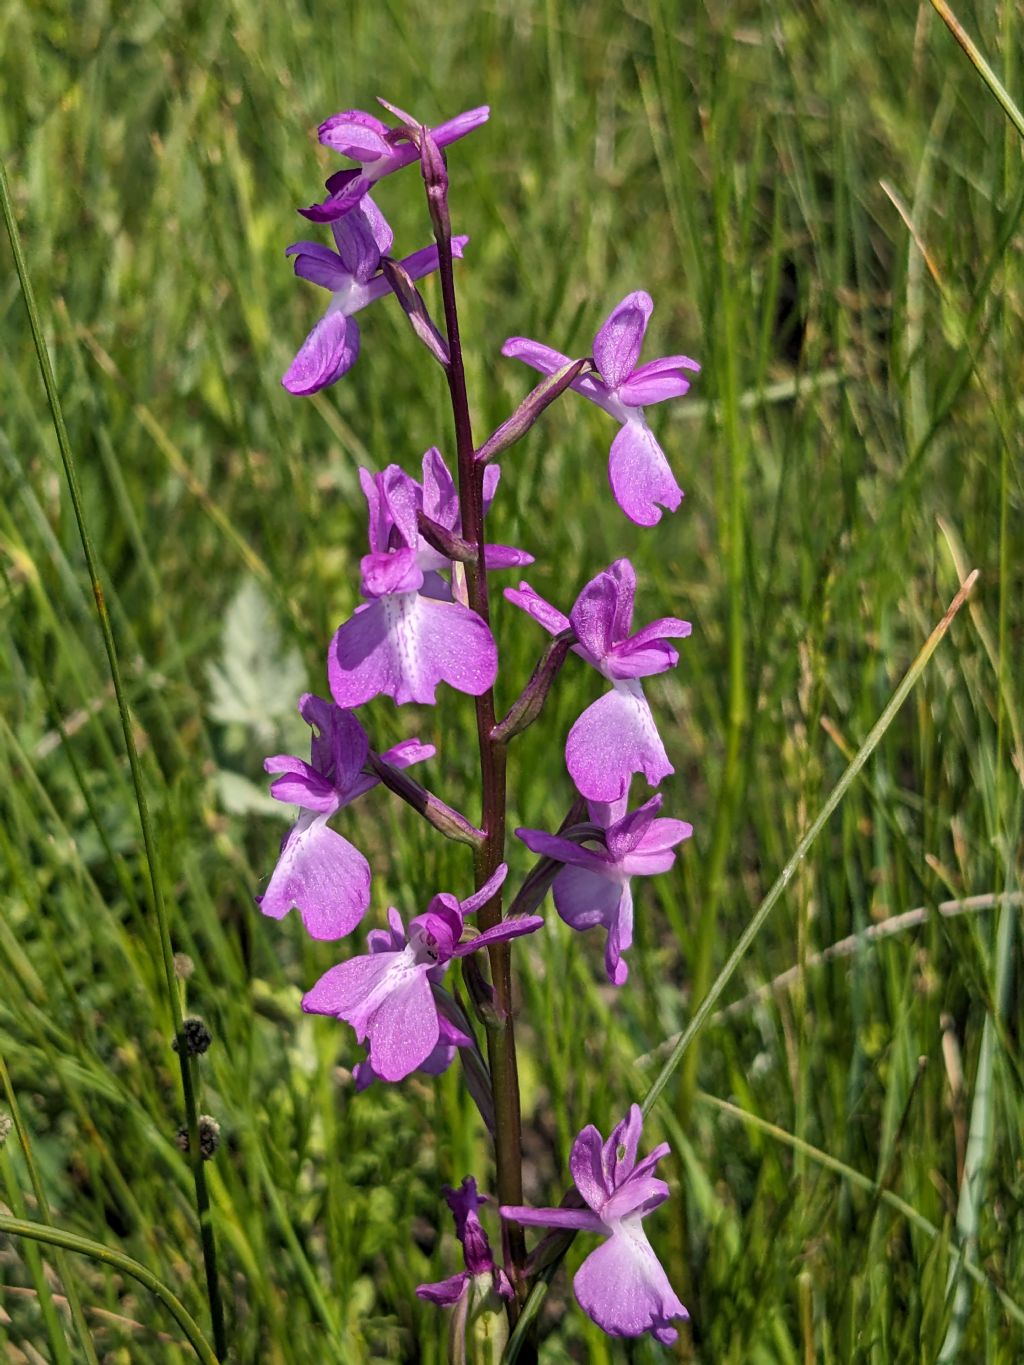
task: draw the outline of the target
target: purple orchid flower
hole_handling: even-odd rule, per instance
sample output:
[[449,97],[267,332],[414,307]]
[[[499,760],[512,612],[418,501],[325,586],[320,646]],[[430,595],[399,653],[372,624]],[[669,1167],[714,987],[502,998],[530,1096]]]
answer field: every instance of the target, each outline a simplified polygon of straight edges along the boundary
[[[438,451],[432,447],[424,456],[422,486],[394,464],[376,477],[361,469],[360,478],[368,506],[370,553],[361,560],[363,595],[371,599],[337,630],[327,660],[331,691],[339,705],[354,707],[383,692],[400,705],[410,701],[434,704],[437,682],[444,681],[461,691],[477,696],[492,686],[497,670],[497,649],[487,624],[466,605],[454,572],[454,586],[440,577],[438,570],[452,568],[451,563],[423,539],[418,530],[417,513],[421,510],[448,530],[461,531],[461,520],[456,489]],[[530,561],[525,552],[502,546],[487,546],[485,561],[493,567]],[[492,497],[497,479],[484,480]]]
[[[283,377],[282,384],[291,394],[310,395],[332,384],[350,369],[360,354],[360,330],[352,315],[392,290],[380,267],[381,259],[391,248],[394,233],[368,194],[345,218],[331,223],[337,252],[312,241],[299,241],[286,248],[286,256],[295,256],[295,274],[331,291],[331,300],[323,317],[312,329]],[[408,256],[400,263],[411,278],[418,279],[438,268],[438,248],[432,245]],[[460,259],[469,237],[461,236],[452,239],[453,254]]]
[[664,1142],[638,1163],[636,1158],[644,1120],[639,1106],[634,1104],[604,1144],[597,1128],[590,1124],[575,1138],[569,1166],[577,1189],[588,1209],[501,1206],[501,1216],[524,1225],[595,1232],[609,1239],[585,1259],[572,1281],[576,1297],[584,1311],[610,1336],[633,1337],[648,1332],[661,1344],[670,1345],[679,1335],[670,1322],[676,1318],[688,1319],[689,1313],[676,1295],[642,1227],[642,1220],[669,1197],[668,1184],[653,1175],[655,1164],[671,1150]]
[[[391,128],[372,114],[359,110],[350,110],[334,115],[319,126],[318,135],[322,144],[360,163],[360,168],[338,171],[325,182],[329,195],[324,201],[298,211],[305,217],[316,222],[335,222],[351,212],[381,178],[419,160],[419,151],[404,127]],[[463,113],[431,130],[433,139],[438,147],[443,147],[461,138],[487,121],[490,111],[487,105]],[[414,124],[414,120],[404,116],[408,124]]]
[[[650,527],[661,519],[660,506],[675,512],[683,497],[662,449],[647,425],[643,406],[685,395],[690,385],[683,372],[699,372],[700,364],[685,355],[662,357],[640,366],[636,365],[654,302],[645,291],[635,291],[615,307],[594,337],[593,356],[601,377],[590,375],[575,379],[570,386],[609,413],[622,425],[611,446],[608,474],[613,494],[624,513],[637,524]],[[554,349],[524,337],[512,337],[502,346],[503,355],[521,360],[542,373],[551,375],[572,361]]]
[[479,1285],[481,1300],[492,1294],[507,1300],[513,1297],[514,1291],[505,1271],[496,1265],[487,1235],[479,1219],[478,1209],[489,1200],[487,1196],[478,1193],[475,1179],[467,1175],[458,1191],[446,1185],[442,1191],[455,1219],[457,1237],[463,1248],[465,1270],[441,1282],[422,1284],[416,1288],[416,1296],[442,1306],[465,1304],[475,1286]]
[[605,967],[609,982],[619,987],[628,979],[628,967],[621,955],[633,944],[633,901],[630,882],[633,876],[650,876],[669,870],[675,861],[674,847],[692,835],[692,826],[683,821],[657,817],[663,801],[658,794],[634,811],[627,813],[628,795],[613,804],[588,802],[591,821],[604,832],[605,846],[593,849],[535,829],[516,829],[516,835],[535,853],[556,859],[565,865],[552,882],[553,899],[559,916],[574,930],[581,931],[600,925],[606,929]]
[[[282,842],[279,858],[265,893],[255,898],[263,914],[280,919],[294,906],[299,909],[305,928],[315,939],[332,940],[350,933],[361,920],[370,902],[370,868],[364,856],[345,838],[327,826],[329,818],[377,784],[378,778],[362,771],[368,755],[368,738],[356,718],[349,712],[312,694],[303,694],[297,709],[312,728],[310,764],[294,756],[277,755],[264,760],[265,771],[283,774],[271,784],[271,795],[277,800],[302,807],[302,813]],[[400,769],[434,756],[435,747],[410,738],[381,756]]]
[[[438,1042],[415,1070],[428,1075],[439,1075],[446,1071],[454,1059],[459,1047],[474,1047],[474,1040],[451,1019],[445,1009],[445,998],[452,1004],[444,992],[433,991],[435,1002],[438,1006]],[[366,938],[371,955],[385,953],[400,953],[407,948],[407,939],[397,911],[389,913],[389,926],[387,930],[372,930]],[[381,1078],[374,1067],[371,1047],[368,1041],[366,1059],[356,1064],[352,1070],[356,1092],[360,1093]],[[439,986],[444,971],[436,968],[427,974],[432,987]]]
[[448,893],[435,895],[424,914],[411,921],[407,940],[399,913],[393,907],[388,914],[393,943],[405,945],[387,947],[379,937],[370,952],[330,968],[303,998],[302,1007],[305,1012],[329,1014],[353,1025],[359,1042],[369,1039],[373,1070],[381,1079],[397,1082],[421,1066],[437,1046],[441,1036],[439,1010],[430,985],[439,983],[451,959],[464,957],[490,944],[533,932],[544,923],[539,915],[507,919],[461,944],[466,917],[488,902],[503,883],[508,867],[502,863],[483,888],[461,903]]
[[524,610],[553,635],[573,628],[579,641],[572,649],[611,682],[613,689],[587,708],[575,722],[567,739],[565,755],[568,769],[579,791],[590,800],[609,803],[619,801],[626,795],[632,773],[642,772],[652,788],[674,771],[667,757],[639,679],[675,667],[679,654],[667,640],[691,635],[690,623],[674,618],[660,618],[630,636],[636,581],[635,572],[629,560],[623,557],[593,579],[581,591],[568,617],[540,597],[526,582],[505,591],[506,598]]

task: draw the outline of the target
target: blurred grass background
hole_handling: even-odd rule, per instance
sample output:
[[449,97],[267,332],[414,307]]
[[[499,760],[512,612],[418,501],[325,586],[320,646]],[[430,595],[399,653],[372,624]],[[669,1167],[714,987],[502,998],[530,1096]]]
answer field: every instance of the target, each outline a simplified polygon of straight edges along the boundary
[[[213,1029],[201,1105],[223,1128],[210,1176],[234,1358],[241,1362],[443,1361],[446,1319],[412,1290],[462,1267],[437,1188],[472,1171],[489,1183],[488,1150],[457,1073],[352,1095],[352,1031],[299,1013],[299,995],[339,954],[259,915],[253,902],[287,824],[259,795],[265,753],[305,750],[296,693],[324,689],[325,644],[354,604],[365,529],[356,466],[417,465],[429,443],[453,455],[443,384],[393,306],[363,314],[363,356],[346,380],[311,401],[288,397],[278,380],[325,298],[291,276],[283,246],[313,233],[294,214],[338,163],[314,142],[319,119],[382,95],[430,121],[488,101],[492,122],[449,152],[454,223],[472,239],[458,276],[477,439],[500,422],[531,382],[498,348],[514,332],[584,355],[598,324],[627,290],[648,288],[657,303],[644,355],[688,351],[705,367],[690,397],[650,415],[688,497],[679,513],[644,533],[617,513],[604,477],[612,423],[570,394],[507,459],[491,535],[537,554],[529,581],[562,607],[609,559],[628,553],[641,575],[638,622],[671,612],[695,623],[678,670],[648,687],[677,771],[664,788],[666,811],[696,826],[673,873],[640,887],[631,985],[616,994],[602,983],[599,944],[552,922],[517,953],[529,1199],[560,1196],[572,1136],[588,1120],[607,1130],[655,1073],[635,1062],[681,1027],[969,567],[982,571],[974,597],[747,958],[730,1000],[797,965],[798,979],[712,1023],[649,1122],[644,1141],[671,1140],[673,1199],[647,1225],[693,1320],[677,1356],[708,1362],[1018,1361],[1024,1349],[1024,1157],[1019,950],[1022,796],[1021,378],[1024,373],[1021,143],[928,4],[607,2],[365,3],[0,3],[0,132],[131,694],[176,946],[195,964],[181,996]],[[109,676],[7,243],[0,283],[0,566],[2,570],[0,1038],[56,1223],[125,1248],[207,1319],[190,1176],[174,1141],[181,1099],[136,813]],[[467,892],[471,863],[378,790],[342,819],[376,867],[370,927],[391,903],[412,915],[437,888]],[[49,1255],[0,1237],[0,1343],[11,1361],[79,1360]],[[70,1262],[102,1361],[190,1360],[159,1304],[108,1268]],[[598,682],[570,664],[544,718],[512,754],[513,825],[553,826],[571,799],[558,745]],[[472,708],[449,692],[436,710],[366,708],[379,746],[415,732],[440,748],[422,780],[472,815]],[[545,1361],[655,1361],[659,1347],[606,1340],[573,1305],[564,1271],[545,1305]],[[1021,11],[1011,3],[965,5],[960,16],[1019,98]],[[501,603],[499,709],[529,674],[542,634]],[[403,251],[429,240],[412,170],[379,191]],[[922,923],[823,965],[814,956],[836,940],[918,906]],[[38,1214],[18,1141],[0,1151],[0,1200],[15,1213]],[[887,1198],[844,1180],[786,1134],[881,1183]],[[956,1246],[966,1243],[988,1286],[957,1275]],[[728,1099],[783,1134],[736,1119],[705,1097]],[[982,908],[943,918],[938,904],[982,895]],[[891,1204],[893,1195],[935,1226],[933,1236]]]

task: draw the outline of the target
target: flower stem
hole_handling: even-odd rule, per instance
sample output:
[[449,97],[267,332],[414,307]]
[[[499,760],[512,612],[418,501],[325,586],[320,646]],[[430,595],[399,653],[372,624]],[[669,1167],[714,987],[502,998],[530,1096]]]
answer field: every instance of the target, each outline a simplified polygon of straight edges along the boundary
[[[450,228],[447,211],[447,177],[431,178],[424,155],[424,171],[439,255],[439,271],[450,360],[447,372],[456,438],[458,479],[463,538],[477,549],[476,562],[465,564],[468,604],[485,622],[489,621],[488,587],[483,548],[483,464],[476,463],[457,313]],[[495,1021],[487,1027],[487,1046],[495,1115],[496,1192],[499,1204],[522,1203],[521,1114],[512,1006],[510,947],[507,943],[490,945],[488,952],[497,1008]],[[476,718],[481,772],[483,842],[473,849],[476,888],[483,886],[504,858],[506,809],[506,748],[492,737],[496,717],[492,688],[475,699]],[[526,1256],[524,1232],[516,1224],[503,1223],[507,1270],[518,1294],[509,1309],[513,1325],[526,1290],[524,1271]],[[478,922],[482,931],[495,926],[503,919],[500,891],[479,911]]]

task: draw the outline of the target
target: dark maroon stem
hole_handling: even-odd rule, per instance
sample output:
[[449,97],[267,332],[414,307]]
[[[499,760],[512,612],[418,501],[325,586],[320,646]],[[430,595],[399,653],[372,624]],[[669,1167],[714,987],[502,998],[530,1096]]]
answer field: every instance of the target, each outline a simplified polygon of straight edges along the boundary
[[[424,165],[428,197],[439,253],[439,271],[450,360],[447,373],[455,428],[462,535],[477,551],[476,562],[464,565],[469,607],[489,623],[489,601],[483,537],[483,464],[476,463],[458,321],[447,200],[447,176],[431,176]],[[509,1205],[523,1204],[520,1100],[512,1007],[510,945],[492,944],[488,951],[496,1008],[494,1020],[487,1027],[488,1057],[494,1103],[497,1203]],[[476,888],[484,884],[504,858],[506,810],[506,747],[492,738],[495,722],[493,689],[474,699],[481,768],[483,842],[473,850]],[[518,1297],[509,1308],[513,1324],[527,1289],[524,1274],[526,1258],[525,1236],[519,1225],[503,1222],[505,1260]],[[502,920],[502,900],[500,892],[478,911],[478,924],[482,930],[496,926]]]

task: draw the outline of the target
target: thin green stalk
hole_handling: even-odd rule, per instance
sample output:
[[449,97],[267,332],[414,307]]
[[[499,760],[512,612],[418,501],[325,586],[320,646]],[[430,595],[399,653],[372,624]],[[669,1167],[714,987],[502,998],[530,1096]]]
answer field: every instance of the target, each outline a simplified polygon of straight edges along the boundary
[[809,850],[884,735],[965,601],[978,576],[976,569],[969,576],[932,632],[850,764],[844,772],[742,934],[711,987],[707,992],[662,1069],[648,1090],[642,1104],[644,1115],[648,1114],[694,1040],[710,1017],[718,1000]]
[[977,46],[963,27],[945,0],[930,0],[933,6],[980,75],[1020,136],[1024,139],[1024,116]]
[[181,1328],[200,1361],[205,1365],[218,1365],[218,1359],[199,1326],[181,1302],[165,1284],[144,1265],[123,1253],[91,1239],[51,1226],[31,1221],[0,1215],[0,1232],[10,1236],[22,1237],[84,1255],[91,1259],[134,1278],[163,1303]]
[[85,520],[77,472],[54,374],[12,204],[4,159],[0,156],[0,201],[48,402],[92,590],[115,693],[131,772],[148,866],[153,904],[159,931],[168,1000],[179,1060],[190,1153],[214,1340],[218,1359],[226,1357],[227,1345],[217,1268],[211,1209],[199,1141],[198,1102],[190,1073],[173,962],[174,954],[167,911],[164,904],[158,855],[116,644],[98,572],[98,564]]
[[[31,1141],[10,1076],[4,1055],[0,1052],[0,1079],[17,1133],[41,1220],[48,1226],[52,1225],[50,1210],[45,1188],[35,1159]],[[89,1365],[99,1365],[88,1326],[85,1321],[77,1289],[62,1251],[57,1250],[53,1258],[62,1284],[82,1351]]]
[[[52,1357],[56,1365],[73,1365],[66,1328],[56,1308],[46,1268],[36,1246],[32,1243],[25,1247],[25,1259],[35,1288],[42,1320]],[[27,1218],[28,1211],[16,1175],[9,1151],[5,1145],[0,1151],[0,1172],[9,1205],[16,1218]]]

